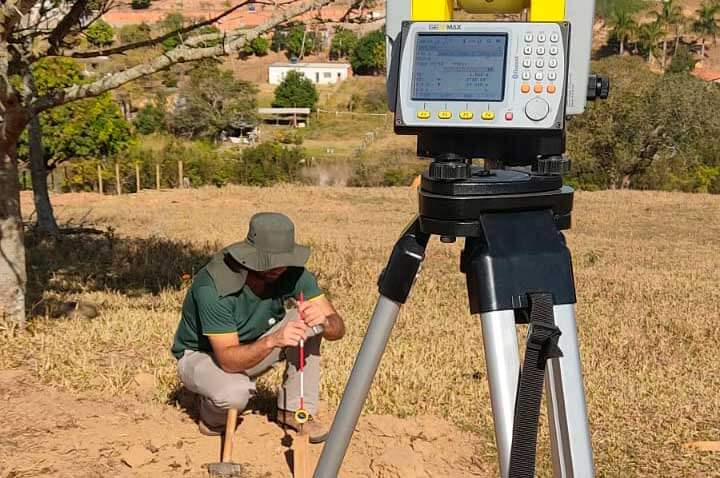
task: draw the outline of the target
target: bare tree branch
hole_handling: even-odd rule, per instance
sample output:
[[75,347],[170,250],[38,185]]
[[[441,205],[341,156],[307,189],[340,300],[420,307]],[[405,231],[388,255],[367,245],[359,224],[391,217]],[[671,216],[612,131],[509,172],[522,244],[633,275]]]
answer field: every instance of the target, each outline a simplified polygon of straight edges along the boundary
[[50,47],[48,50],[48,54],[53,54],[59,50],[63,41],[73,28],[79,23],[82,16],[87,10],[88,0],[76,0],[67,14],[63,17],[50,34],[48,40]]
[[0,41],[7,41],[14,30],[16,25],[21,21],[23,17],[29,13],[36,2],[35,0],[6,0],[2,6],[0,12],[0,20],[2,21],[0,24]]
[[334,0],[308,0],[300,2],[295,6],[281,11],[270,18],[267,22],[247,31],[240,37],[233,39],[226,37],[222,43],[216,46],[201,48],[190,48],[186,45],[182,45],[147,62],[125,70],[114,73],[88,84],[77,85],[57,91],[36,100],[30,106],[30,110],[33,115],[50,108],[70,102],[99,95],[136,79],[154,74],[175,64],[196,61],[207,58],[222,56],[241,50],[246,43],[289,20],[319,7],[333,3]]
[[[77,58],[93,58],[101,56],[106,56],[118,54],[134,49],[152,46],[159,44],[169,38],[191,32],[192,31],[215,23],[240,8],[249,4],[266,3],[262,2],[247,0],[236,5],[230,8],[213,18],[184,27],[154,38],[115,47],[98,50],[88,51],[75,51],[67,55],[62,55]],[[222,38],[223,35],[215,34],[217,38]]]

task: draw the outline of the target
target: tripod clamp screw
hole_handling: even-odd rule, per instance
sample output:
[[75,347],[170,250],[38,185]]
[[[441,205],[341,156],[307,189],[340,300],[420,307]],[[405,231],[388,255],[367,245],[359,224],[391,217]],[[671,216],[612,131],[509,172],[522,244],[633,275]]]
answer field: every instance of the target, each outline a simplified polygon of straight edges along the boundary
[[538,158],[536,173],[543,176],[563,176],[569,173],[571,168],[571,160],[568,159],[562,156],[550,156]]
[[432,161],[429,168],[429,177],[434,180],[441,181],[459,181],[469,179],[472,173],[470,163],[464,157],[451,153],[447,153],[439,156]]

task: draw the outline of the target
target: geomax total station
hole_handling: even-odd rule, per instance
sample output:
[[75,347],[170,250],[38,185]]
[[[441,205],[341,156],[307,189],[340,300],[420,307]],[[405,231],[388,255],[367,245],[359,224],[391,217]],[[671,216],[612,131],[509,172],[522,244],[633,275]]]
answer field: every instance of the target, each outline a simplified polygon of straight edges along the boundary
[[[546,391],[554,477],[592,478],[594,470],[575,319],[576,298],[570,253],[561,230],[570,229],[574,190],[564,185],[562,176],[569,171],[571,160],[564,154],[567,117],[583,113],[587,100],[608,97],[609,79],[589,73],[594,9],[594,0],[458,0],[458,11],[453,0],[387,0],[386,30],[388,49],[388,98],[396,134],[417,136],[417,156],[431,160],[419,186],[419,212],[399,238],[378,281],[380,296],[313,477],[336,478],[400,309],[408,298],[432,234],[446,244],[465,239],[459,267],[466,277],[470,312],[480,316],[501,477],[528,478],[534,477],[538,421],[543,386]],[[522,367],[520,363],[517,329],[518,324],[529,324]],[[413,364],[428,367],[442,364]]]

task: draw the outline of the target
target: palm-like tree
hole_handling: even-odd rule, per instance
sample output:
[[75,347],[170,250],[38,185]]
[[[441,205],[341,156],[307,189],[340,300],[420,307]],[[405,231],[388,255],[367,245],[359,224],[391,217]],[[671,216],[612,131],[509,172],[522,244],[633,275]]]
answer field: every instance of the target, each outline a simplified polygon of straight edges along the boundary
[[717,36],[720,32],[720,26],[717,17],[720,10],[720,4],[704,2],[698,10],[696,10],[697,18],[692,24],[693,31],[699,35],[701,39],[701,59],[704,59],[705,55],[705,42],[708,37],[712,37],[715,42]]
[[663,0],[660,12],[655,12],[656,19],[656,23],[658,23],[663,31],[662,40],[663,45],[662,56],[662,61],[661,63],[664,70],[666,65],[668,37],[667,36],[667,31],[672,28],[675,32],[676,37],[676,41],[679,41],[679,29],[684,20],[681,7],[674,2],[677,0]]
[[638,30],[638,37],[641,48],[648,53],[648,63],[653,64],[657,51],[657,46],[661,38],[664,38],[665,32],[662,25],[656,21],[657,22],[646,23],[641,25]]
[[619,54],[622,56],[625,50],[625,42],[636,33],[638,26],[630,13],[623,11],[617,11],[612,14],[610,21],[612,28],[611,36],[619,42]]

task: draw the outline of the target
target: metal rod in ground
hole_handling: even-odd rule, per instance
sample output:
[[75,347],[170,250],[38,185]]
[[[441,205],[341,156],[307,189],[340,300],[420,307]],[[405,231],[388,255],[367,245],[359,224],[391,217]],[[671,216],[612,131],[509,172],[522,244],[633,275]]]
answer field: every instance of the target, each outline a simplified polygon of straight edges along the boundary
[[97,167],[98,181],[98,191],[100,195],[104,194],[103,180],[102,175],[102,168],[100,164],[99,163]]
[[161,188],[160,165],[158,164],[160,163],[156,164],[156,189],[159,191]]
[[119,163],[115,162],[115,168],[116,188],[116,192],[118,195],[122,194],[121,186],[120,173],[120,167]]
[[314,478],[337,478],[355,428],[381,360],[400,310],[401,305],[381,295],[377,304],[362,345],[354,365],[325,445],[322,451],[319,462],[314,474]]
[[184,174],[183,161],[178,161],[178,188],[180,189],[184,188]]
[[138,163],[135,164],[136,182],[136,193],[140,193],[141,189],[140,168]]

